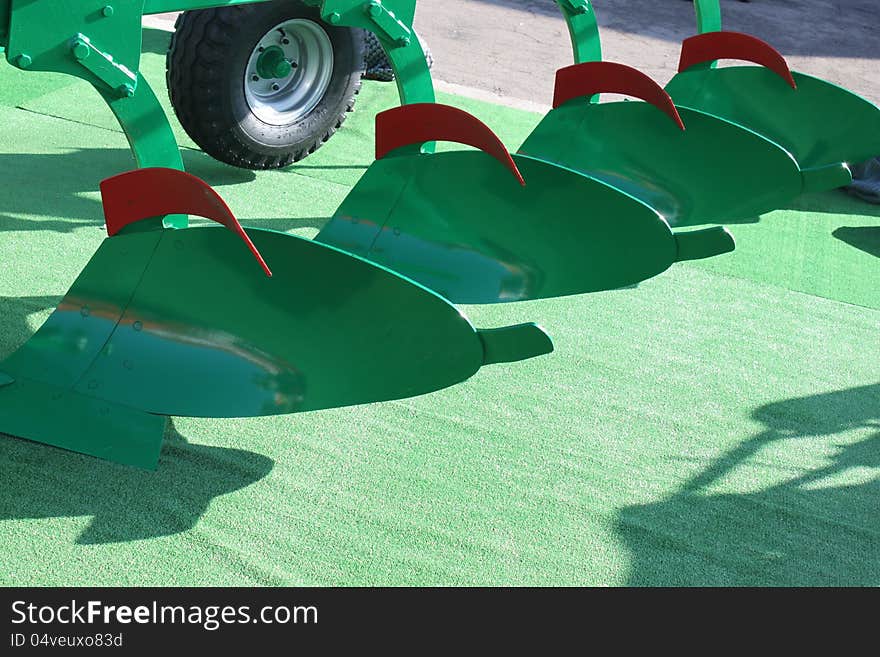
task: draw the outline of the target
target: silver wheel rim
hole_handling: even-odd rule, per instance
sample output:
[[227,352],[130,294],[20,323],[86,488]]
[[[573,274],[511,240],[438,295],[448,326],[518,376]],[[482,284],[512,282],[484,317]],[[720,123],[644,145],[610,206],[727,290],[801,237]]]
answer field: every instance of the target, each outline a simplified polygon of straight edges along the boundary
[[[319,24],[307,19],[292,19],[279,24],[266,33],[254,48],[248,62],[244,87],[246,100],[253,114],[266,124],[281,126],[295,123],[309,114],[319,103],[328,89],[332,76],[334,59],[332,44],[328,35]],[[262,77],[259,71],[260,58],[266,50],[273,47],[282,49],[285,60],[291,63],[292,71],[283,78]]]

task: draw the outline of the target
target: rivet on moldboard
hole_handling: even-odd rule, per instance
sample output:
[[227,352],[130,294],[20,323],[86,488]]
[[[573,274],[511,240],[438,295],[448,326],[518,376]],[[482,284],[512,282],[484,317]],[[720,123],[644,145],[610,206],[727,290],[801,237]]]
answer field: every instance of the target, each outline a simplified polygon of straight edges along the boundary
[[83,318],[88,317],[90,314],[90,308],[87,306],[83,306],[81,309],[80,313]]
[[136,331],[141,331],[143,327],[143,323],[139,320],[133,323],[133,329]]
[[393,231],[394,236],[400,236],[401,232],[400,228],[394,228]]

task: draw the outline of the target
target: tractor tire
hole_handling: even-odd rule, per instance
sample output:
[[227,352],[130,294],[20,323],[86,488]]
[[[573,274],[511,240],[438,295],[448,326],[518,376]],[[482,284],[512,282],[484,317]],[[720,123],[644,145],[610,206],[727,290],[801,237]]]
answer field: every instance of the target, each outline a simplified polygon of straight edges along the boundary
[[321,21],[318,9],[294,0],[279,1],[182,12],[177,20],[166,60],[167,85],[174,110],[185,131],[206,153],[223,162],[245,169],[280,169],[315,152],[338,130],[354,106],[364,72],[364,39],[362,30],[327,25]]
[[[365,31],[365,79],[387,82],[394,81],[395,75],[390,62],[378,38],[373,32]],[[417,34],[425,53],[426,60],[429,70],[433,68],[434,62],[432,51],[423,38]]]

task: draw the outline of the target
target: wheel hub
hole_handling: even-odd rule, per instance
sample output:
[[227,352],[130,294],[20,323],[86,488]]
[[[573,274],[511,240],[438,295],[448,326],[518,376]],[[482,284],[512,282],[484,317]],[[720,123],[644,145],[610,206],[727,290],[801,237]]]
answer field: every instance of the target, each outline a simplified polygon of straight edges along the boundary
[[247,64],[244,86],[247,103],[255,116],[265,123],[278,126],[293,124],[305,117],[319,104],[329,86],[333,70],[333,47],[328,35],[318,23],[305,19],[292,19],[279,24],[266,33],[255,46]]
[[285,57],[285,53],[279,46],[271,46],[263,51],[258,58],[256,67],[258,76],[265,79],[282,79],[290,75],[293,69],[293,63]]

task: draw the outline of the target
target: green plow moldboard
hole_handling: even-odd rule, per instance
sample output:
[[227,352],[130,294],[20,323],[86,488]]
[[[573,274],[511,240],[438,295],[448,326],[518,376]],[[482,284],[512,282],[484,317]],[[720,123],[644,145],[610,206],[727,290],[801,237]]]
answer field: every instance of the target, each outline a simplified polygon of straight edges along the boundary
[[[804,191],[821,191],[847,185],[852,179],[847,165],[865,161],[880,152],[880,108],[849,90],[805,74],[790,71],[784,57],[770,45],[753,36],[722,30],[722,14],[719,0],[694,0],[699,34],[683,42],[678,75],[665,87],[679,109],[695,110],[755,132],[787,151],[795,158],[801,171]],[[601,59],[600,36],[595,14],[589,0],[557,0],[572,37],[575,63],[595,62]],[[756,65],[719,67],[718,60],[738,60]]]
[[[321,243],[267,230],[242,231],[221,199],[201,180],[172,169],[143,169],[108,180],[102,186],[110,236],[105,240],[49,319],[26,344],[0,364],[0,431],[131,465],[152,468],[157,464],[165,416],[246,417],[283,414],[398,399],[432,392],[470,378],[485,364],[517,360],[552,352],[552,343],[539,327],[530,325],[479,331],[445,298],[395,273]],[[233,229],[206,226],[177,229],[133,230],[142,219],[172,209],[217,220]]]
[[[800,194],[803,188],[797,164],[787,151],[760,135],[704,113],[675,106],[662,88],[642,73],[624,65],[607,62],[587,62],[558,71],[554,107],[521,146],[520,153],[565,166],[594,177],[635,196],[660,213],[672,226],[717,223],[754,216],[782,206]],[[632,95],[647,102],[589,103],[592,95],[607,92]]]
[[[676,261],[713,256],[733,250],[733,238],[722,228],[675,233],[653,207],[603,180],[524,155],[511,155],[488,127],[463,111],[435,103],[395,108],[377,116],[377,159],[315,240],[337,246],[420,281],[456,303],[498,303],[578,294],[627,286],[659,274]],[[457,141],[483,150],[421,154],[419,146],[428,140]]]

